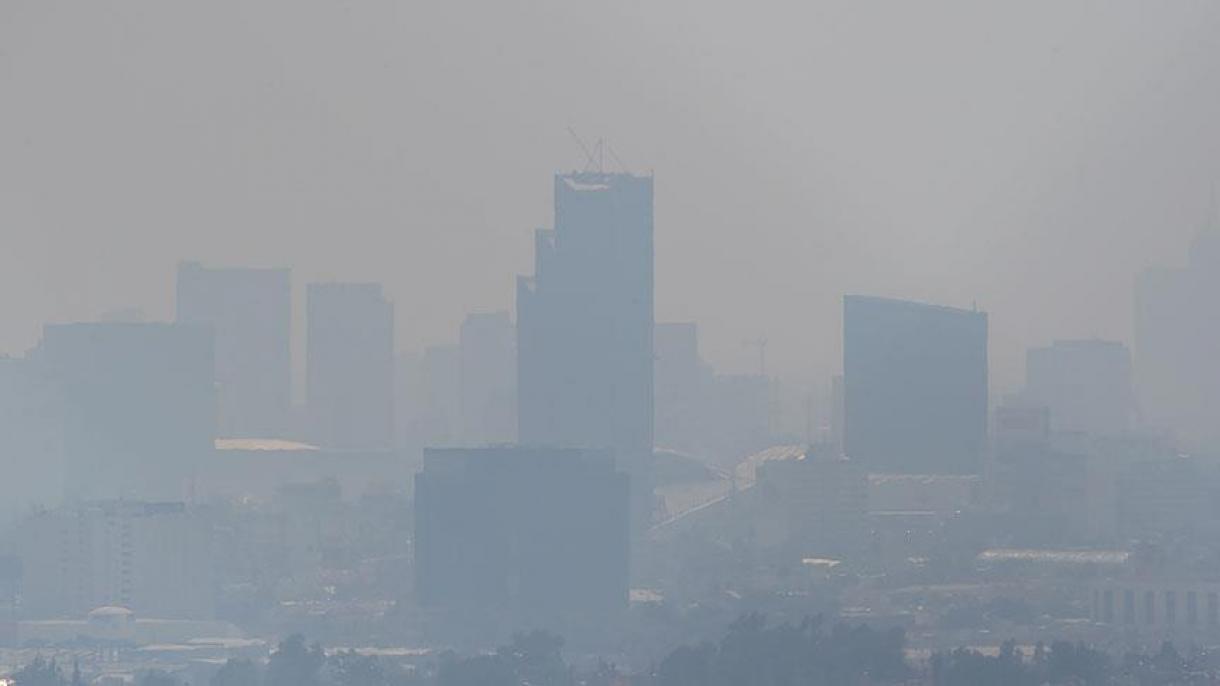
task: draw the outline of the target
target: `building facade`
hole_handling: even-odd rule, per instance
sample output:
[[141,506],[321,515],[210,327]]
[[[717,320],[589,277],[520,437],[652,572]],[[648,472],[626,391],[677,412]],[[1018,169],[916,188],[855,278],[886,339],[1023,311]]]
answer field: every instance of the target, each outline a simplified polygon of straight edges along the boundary
[[180,323],[210,327],[214,337],[219,435],[232,438],[271,438],[284,436],[289,426],[291,395],[291,278],[289,269],[209,268],[194,262],[184,262],[178,266],[176,320]]
[[1030,349],[1027,353],[1026,368],[1025,400],[1049,409],[1051,428],[1057,432],[1078,432],[1098,436],[1117,436],[1129,430],[1134,409],[1130,355],[1125,345],[1119,342],[1092,339],[1056,341],[1050,346]]
[[494,447],[473,449],[426,449],[423,469],[415,478],[416,592],[421,606],[435,614],[436,626],[465,629],[481,626],[503,636],[513,631],[544,626],[557,631],[568,628],[579,632],[612,618],[627,605],[628,595],[629,549],[628,480],[605,451],[554,448]]
[[555,229],[536,232],[535,276],[519,278],[517,293],[518,339],[518,440],[525,444],[608,449],[631,476],[641,522],[647,519],[651,488],[648,474],[653,444],[653,178],[625,174],[587,172],[556,175],[554,187]]
[[32,619],[79,618],[100,607],[114,606],[129,609],[139,616],[172,619],[207,619],[213,616],[215,596],[210,522],[206,515],[180,503],[153,503],[134,501],[100,501],[37,513],[22,520],[17,528],[17,552],[27,572],[22,579],[21,616]]
[[394,318],[393,305],[383,296],[381,286],[374,283],[314,283],[307,286],[307,411],[312,441],[325,448],[344,450],[368,450],[391,449],[394,443]]
[[987,315],[982,312],[882,298],[850,295],[844,298],[844,452],[871,472],[942,474],[980,474],[986,446],[988,400]]
[[212,453],[216,430],[216,409],[211,331],[206,327],[159,323],[83,323],[46,326],[40,346],[32,353],[55,388],[63,423],[62,431],[66,494],[72,500],[131,498],[147,500],[179,500],[187,495],[193,467]]
[[516,350],[515,329],[508,312],[473,313],[466,317],[461,326],[459,335],[460,365],[461,441],[466,445],[482,445],[514,442],[516,435]]
[[1214,295],[1220,288],[1220,232],[1214,229],[1200,234],[1191,246],[1188,263],[1184,268],[1148,270],[1136,283],[1134,322],[1135,326],[1135,363],[1137,390],[1143,422],[1151,428],[1171,430],[1187,450],[1213,447],[1220,444],[1220,424],[1216,420],[1215,408],[1220,406],[1220,357],[1215,353],[1220,347],[1220,305]]

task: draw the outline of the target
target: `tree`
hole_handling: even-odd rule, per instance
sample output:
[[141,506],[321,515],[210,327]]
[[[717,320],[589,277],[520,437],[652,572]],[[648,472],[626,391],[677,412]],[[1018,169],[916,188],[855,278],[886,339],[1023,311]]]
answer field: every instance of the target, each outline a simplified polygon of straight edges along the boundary
[[439,686],[519,686],[519,682],[515,681],[511,666],[499,655],[482,655],[464,659],[453,659],[444,661],[440,666],[437,682]]
[[14,686],[65,686],[67,682],[60,667],[54,659],[47,660],[40,656],[36,656],[33,662],[23,667],[13,675]]
[[1055,641],[1051,646],[1046,665],[1046,679],[1052,683],[1104,684],[1110,675],[1109,655],[1088,647],[1081,642]]
[[654,686],[778,686],[796,684],[804,686],[832,686],[862,682],[883,683],[897,681],[906,677],[908,668],[904,660],[904,634],[900,629],[879,632],[868,627],[839,624],[827,629],[820,617],[807,618],[799,624],[786,623],[768,627],[763,614],[747,614],[735,621],[719,644],[681,647],[673,651],[661,662],[654,675]]
[[363,655],[350,651],[340,652],[328,658],[326,669],[328,676],[328,682],[336,686],[388,686],[390,682],[389,677],[380,661],[376,657]]
[[259,675],[258,668],[251,660],[234,658],[227,661],[210,680],[211,686],[259,686]]
[[529,633],[517,634],[509,645],[500,647],[494,655],[482,655],[464,659],[448,658],[441,662],[437,682],[439,686],[519,686],[525,684],[532,686],[570,686],[575,683],[570,671],[562,657],[563,638],[543,631],[534,631]]
[[179,686],[179,682],[175,677],[168,673],[160,670],[151,670],[145,674],[140,681],[140,686]]
[[712,683],[713,661],[716,649],[712,643],[705,643],[694,647],[680,646],[664,658],[656,670],[659,683],[665,686],[702,686]]
[[293,635],[282,641],[270,657],[267,667],[265,686],[321,686],[320,672],[325,662],[324,650],[317,644],[306,648],[304,637],[298,634]]
[[511,645],[498,649],[497,653],[511,665],[511,670],[517,679],[532,686],[562,686],[572,682],[571,676],[562,656],[563,638],[550,633],[536,630],[528,633],[521,633],[514,635]]

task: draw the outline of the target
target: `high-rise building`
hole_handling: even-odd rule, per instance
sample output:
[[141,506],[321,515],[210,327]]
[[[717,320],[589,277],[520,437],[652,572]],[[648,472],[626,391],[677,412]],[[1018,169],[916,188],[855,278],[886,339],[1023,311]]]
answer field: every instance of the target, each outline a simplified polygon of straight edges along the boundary
[[711,369],[699,359],[697,325],[692,322],[658,323],[654,327],[655,391],[655,439],[658,446],[686,452],[696,452],[700,436],[705,429],[703,419],[707,389],[710,385]]
[[829,410],[830,420],[829,424],[830,432],[830,442],[837,453],[842,454],[844,442],[845,407],[843,375],[837,374],[832,376],[830,387]]
[[64,458],[68,497],[83,499],[130,498],[163,500],[182,499],[188,492],[191,470],[213,450],[216,423],[212,336],[206,327],[160,323],[83,323],[46,326],[40,345],[32,354],[55,386],[62,413]]
[[632,478],[639,523],[645,520],[651,499],[648,474],[653,442],[653,178],[617,173],[585,172],[556,175],[554,185],[555,229],[536,232],[535,276],[519,278],[517,293],[518,339],[518,437],[525,444],[610,449]]
[[466,446],[513,442],[516,435],[516,376],[515,329],[508,312],[469,314],[463,322],[460,331],[461,440]]
[[1220,290],[1220,231],[1210,230],[1199,234],[1191,245],[1188,266],[1178,269],[1155,269],[1145,272],[1137,282],[1135,298],[1135,373],[1141,419],[1152,428],[1171,430],[1188,450],[1220,446],[1220,429],[1216,409],[1220,404],[1220,305],[1215,296]]
[[1025,401],[1049,408],[1052,429],[1059,432],[1081,432],[1097,436],[1115,436],[1127,432],[1133,409],[1131,366],[1130,355],[1123,343],[1101,340],[1056,341],[1050,346],[1030,349],[1027,353],[1026,370]]
[[616,469],[608,452],[576,449],[516,447],[492,447],[472,449],[426,449],[423,469],[415,478],[416,590],[421,606],[432,612],[438,625],[464,630],[489,629],[503,637],[519,630],[543,626],[564,633],[598,627],[626,606],[628,599],[629,541],[628,479]]
[[844,353],[845,453],[872,473],[979,474],[986,446],[988,397],[987,384],[987,315],[981,312],[882,298],[849,295],[844,298]]
[[1052,412],[1043,404],[1028,404],[1026,396],[1007,400],[994,411],[992,451],[988,472],[988,508],[1003,526],[1007,544],[1033,547],[1081,545],[1103,539],[1113,531],[1116,515],[1113,495],[1112,460],[1097,457],[1070,444],[1057,445],[1051,432]]
[[457,447],[462,444],[461,427],[461,346],[454,344],[427,346],[423,355],[421,375],[423,395],[421,427],[424,445],[432,447]]
[[81,617],[97,608],[116,605],[147,617],[178,619],[206,619],[213,616],[216,596],[210,519],[201,511],[193,510],[180,502],[162,503],[116,500],[80,504],[34,513],[21,521],[16,530],[15,547],[26,571],[22,585],[22,613],[30,619],[57,619]]
[[867,540],[865,525],[869,482],[864,470],[849,459],[835,454],[809,449],[798,459],[780,459],[761,462],[756,469],[757,481],[750,506],[749,527],[757,533],[761,542],[768,539],[790,551],[794,558],[815,551],[820,554],[847,555],[861,553]]
[[4,436],[4,449],[0,451],[0,473],[6,475],[0,481],[0,518],[6,518],[35,507],[52,507],[58,505],[64,495],[63,425],[58,398],[53,385],[41,365],[30,359],[0,356],[0,436]]
[[314,442],[326,448],[349,450],[390,449],[393,445],[394,417],[394,320],[392,304],[384,298],[380,284],[373,283],[314,283],[307,286],[307,409]]
[[743,455],[750,455],[776,443],[776,438],[771,430],[772,420],[771,405],[772,389],[771,378],[759,374],[715,374],[706,390],[703,405],[703,426],[704,444],[699,453],[724,468],[731,468],[741,460]]
[[290,335],[291,309],[291,282],[289,269],[209,268],[194,262],[183,262],[178,267],[176,318],[179,323],[210,326],[214,334],[216,379],[218,398],[218,431],[221,436],[237,438],[263,438],[284,436],[289,424],[291,373]]

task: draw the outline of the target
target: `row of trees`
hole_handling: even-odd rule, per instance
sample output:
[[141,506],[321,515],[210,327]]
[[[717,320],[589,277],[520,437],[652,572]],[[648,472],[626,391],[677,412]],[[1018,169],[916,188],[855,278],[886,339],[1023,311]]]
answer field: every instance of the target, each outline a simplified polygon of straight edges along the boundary
[[762,686],[835,686],[860,683],[893,683],[903,681],[910,672],[904,658],[904,635],[901,629],[878,631],[866,626],[826,625],[821,618],[807,618],[800,623],[768,626],[763,615],[751,614],[736,620],[719,643],[680,647],[668,655],[650,675],[638,681],[647,686],[739,686],[747,684]]
[[1103,686],[1123,684],[1138,684],[1142,686],[1184,686],[1220,683],[1220,676],[1206,653],[1182,656],[1168,641],[1155,653],[1129,652],[1120,660],[1113,660],[1109,654],[1078,643],[1059,641],[1047,648],[1041,643],[1036,646],[1032,656],[1026,657],[1010,642],[1003,644],[997,656],[985,655],[974,650],[962,649],[934,655],[931,661],[931,676],[934,686],[974,686],[978,684],[992,684],[996,686],[1039,686],[1043,684],[1068,684],[1088,686]]
[[[1049,647],[1039,644],[1029,656],[1008,641],[995,656],[964,648],[932,655],[928,670],[916,670],[905,659],[905,638],[901,629],[879,631],[865,626],[829,625],[819,618],[808,618],[797,624],[768,625],[763,616],[753,613],[735,621],[720,641],[683,646],[672,651],[658,664],[643,674],[626,675],[606,663],[581,673],[564,661],[562,639],[542,631],[519,635],[493,653],[463,657],[447,654],[422,673],[407,671],[375,658],[346,651],[328,655],[317,644],[308,645],[300,635],[283,640],[264,664],[242,659],[229,660],[211,679],[211,686],[822,686],[926,683],[935,686],[1038,686],[1045,685],[1102,686],[1137,684],[1144,686],[1220,683],[1208,654],[1181,655],[1168,643],[1155,653],[1131,652],[1119,659],[1080,643],[1054,642]],[[55,661],[38,658],[14,675],[15,686],[84,686],[79,669],[66,670]],[[142,675],[139,686],[187,686],[171,675],[155,671]]]
[[[319,645],[307,646],[303,637],[296,635],[282,641],[264,665],[245,659],[230,659],[211,679],[212,686],[409,686],[419,683],[409,673],[394,669],[374,657],[348,652],[341,652],[327,656]],[[78,667],[66,670],[55,660],[38,657],[13,675],[14,686],[84,686],[85,682]],[[162,671],[155,670],[143,673],[137,681],[138,686],[189,686],[173,675]]]
[[328,656],[319,644],[308,646],[302,636],[294,635],[281,642],[264,667],[246,659],[229,660],[212,678],[211,686],[406,686],[418,683],[411,673],[396,669],[375,657],[363,655],[350,651],[339,652]]
[[23,667],[13,675],[13,680],[17,686],[83,686],[84,682],[78,666],[74,664],[69,677],[61,665],[54,659],[47,660],[39,656],[31,663]]

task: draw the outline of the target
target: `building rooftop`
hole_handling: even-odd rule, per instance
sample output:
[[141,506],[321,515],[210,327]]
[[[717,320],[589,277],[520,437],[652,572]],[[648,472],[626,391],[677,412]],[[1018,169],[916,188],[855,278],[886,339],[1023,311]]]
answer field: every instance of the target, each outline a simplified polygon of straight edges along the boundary
[[856,302],[869,303],[897,308],[904,308],[946,312],[947,313],[985,315],[985,312],[976,308],[972,309],[967,309],[937,304],[877,296],[848,294],[844,296],[844,302]]
[[979,554],[976,559],[981,562],[1020,562],[1025,561],[1043,563],[1080,565],[1085,564],[1102,564],[1113,565],[1125,563],[1130,558],[1131,552],[1120,550],[1068,550],[1000,548],[986,550]]
[[318,451],[319,447],[309,444],[281,439],[237,438],[230,438],[226,439],[215,439],[214,444],[215,450],[234,451]]

